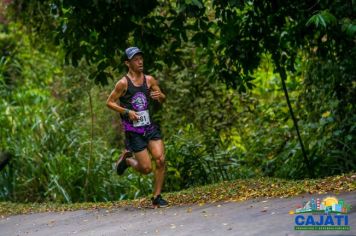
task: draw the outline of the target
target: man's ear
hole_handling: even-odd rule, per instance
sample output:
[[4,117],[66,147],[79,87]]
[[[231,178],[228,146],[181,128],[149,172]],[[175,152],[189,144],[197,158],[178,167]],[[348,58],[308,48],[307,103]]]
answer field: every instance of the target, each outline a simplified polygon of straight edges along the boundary
[[130,61],[126,60],[125,61],[126,66],[130,67],[129,66],[129,62]]

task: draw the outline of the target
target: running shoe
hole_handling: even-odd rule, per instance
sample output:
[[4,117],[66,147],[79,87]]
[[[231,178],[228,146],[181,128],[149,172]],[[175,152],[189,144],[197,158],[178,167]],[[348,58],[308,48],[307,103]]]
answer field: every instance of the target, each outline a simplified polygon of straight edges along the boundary
[[122,175],[124,172],[129,166],[126,162],[126,160],[128,157],[132,157],[133,156],[132,152],[125,150],[123,154],[121,155],[116,163],[116,170],[118,175]]
[[163,208],[168,206],[168,202],[167,201],[163,199],[161,195],[158,195],[156,198],[152,197],[151,200],[154,207],[156,207]]

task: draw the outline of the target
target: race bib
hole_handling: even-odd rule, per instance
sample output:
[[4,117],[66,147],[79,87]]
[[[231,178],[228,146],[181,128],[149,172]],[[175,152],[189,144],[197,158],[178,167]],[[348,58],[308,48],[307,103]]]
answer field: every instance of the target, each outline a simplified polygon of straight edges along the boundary
[[133,121],[133,126],[135,127],[139,127],[148,125],[152,124],[150,122],[149,114],[148,110],[143,110],[145,111],[136,112],[136,113],[139,117],[140,118],[136,121]]

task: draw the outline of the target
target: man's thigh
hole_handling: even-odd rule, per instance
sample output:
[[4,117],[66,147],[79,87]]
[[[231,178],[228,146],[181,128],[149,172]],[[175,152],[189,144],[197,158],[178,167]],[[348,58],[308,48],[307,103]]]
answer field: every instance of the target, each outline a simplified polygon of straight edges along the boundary
[[150,140],[148,144],[148,149],[150,152],[153,158],[155,159],[164,157],[164,145],[163,140],[159,139],[160,140]]
[[134,153],[135,159],[137,160],[138,164],[141,168],[150,168],[151,166],[151,160],[149,156],[149,154],[147,150],[148,149],[144,149],[144,150],[137,152]]

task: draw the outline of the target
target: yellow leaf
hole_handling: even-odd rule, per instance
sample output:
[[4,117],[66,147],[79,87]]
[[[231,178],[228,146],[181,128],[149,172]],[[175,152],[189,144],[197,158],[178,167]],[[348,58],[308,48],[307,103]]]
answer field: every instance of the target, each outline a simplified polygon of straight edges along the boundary
[[324,112],[322,115],[323,118],[326,118],[330,116],[330,111],[326,111],[328,112]]

